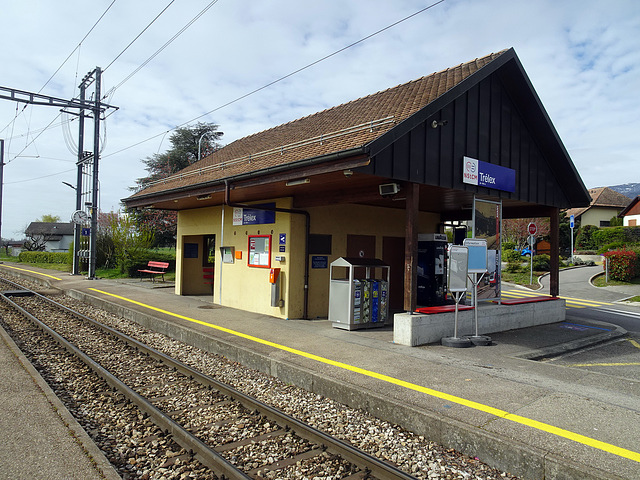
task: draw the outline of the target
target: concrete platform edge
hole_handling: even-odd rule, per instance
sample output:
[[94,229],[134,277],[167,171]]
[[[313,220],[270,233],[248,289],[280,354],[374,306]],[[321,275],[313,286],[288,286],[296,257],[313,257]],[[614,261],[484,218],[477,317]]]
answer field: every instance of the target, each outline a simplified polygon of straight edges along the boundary
[[4,329],[0,326],[0,336],[40,390],[41,390],[47,401],[69,431],[69,435],[78,443],[98,472],[107,480],[121,480],[121,477],[103,453],[83,428],[76,420],[27,358]]
[[217,339],[183,325],[161,318],[162,314],[152,315],[76,290],[67,290],[69,296],[135,322],[143,326],[209,352],[221,355],[231,360],[307,390],[345,404],[368,412],[377,417],[405,428],[410,425],[412,431],[448,448],[452,448],[471,457],[476,457],[494,467],[527,479],[546,479],[623,480],[623,478],[593,467],[570,462],[555,456],[553,452],[533,447],[456,420],[438,416],[437,412],[417,409],[410,405],[378,395],[375,391],[363,391],[361,387],[342,383],[332,378],[279,359],[275,359],[221,339]]

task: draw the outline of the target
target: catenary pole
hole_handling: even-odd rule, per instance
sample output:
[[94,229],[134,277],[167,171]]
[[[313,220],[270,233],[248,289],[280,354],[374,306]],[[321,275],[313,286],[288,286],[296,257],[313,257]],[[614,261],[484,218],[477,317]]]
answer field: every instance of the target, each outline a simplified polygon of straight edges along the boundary
[[100,145],[99,141],[100,125],[101,104],[100,100],[101,94],[101,68],[97,66],[94,71],[95,77],[95,104],[93,108],[94,124],[94,141],[93,164],[92,187],[92,195],[90,237],[90,253],[88,279],[95,279],[96,267],[97,245],[97,235],[99,207],[98,202],[99,197],[98,192],[99,180],[98,182]]

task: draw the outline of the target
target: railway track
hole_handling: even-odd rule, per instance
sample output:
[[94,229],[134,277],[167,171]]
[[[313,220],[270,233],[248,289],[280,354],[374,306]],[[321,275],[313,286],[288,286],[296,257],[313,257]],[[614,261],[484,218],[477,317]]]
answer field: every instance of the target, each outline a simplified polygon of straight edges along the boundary
[[[37,330],[61,347],[46,347],[59,353],[61,348],[75,356],[92,369],[111,389],[115,389],[184,450],[211,471],[210,478],[244,479],[293,478],[311,478],[314,471],[326,478],[363,479],[410,479],[414,477],[387,463],[223,383],[129,336],[20,285],[4,280],[0,287],[6,292],[2,296],[2,316],[7,327],[26,344],[36,345],[51,342],[34,336]],[[11,309],[20,315],[8,314]]]

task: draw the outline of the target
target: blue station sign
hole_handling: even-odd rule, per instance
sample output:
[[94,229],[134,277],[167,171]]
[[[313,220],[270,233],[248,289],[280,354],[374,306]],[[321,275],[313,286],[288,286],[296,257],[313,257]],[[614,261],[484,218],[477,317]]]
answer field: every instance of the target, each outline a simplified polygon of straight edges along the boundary
[[497,165],[489,163],[465,156],[463,159],[463,183],[511,192],[515,192],[515,170]]

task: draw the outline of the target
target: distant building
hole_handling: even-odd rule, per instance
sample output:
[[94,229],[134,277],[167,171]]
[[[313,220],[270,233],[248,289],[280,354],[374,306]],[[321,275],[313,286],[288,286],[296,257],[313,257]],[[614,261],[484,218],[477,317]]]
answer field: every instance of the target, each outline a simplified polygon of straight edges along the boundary
[[640,194],[634,198],[618,216],[623,219],[623,226],[640,226]]
[[574,208],[566,210],[567,216],[574,215],[575,221],[581,226],[591,225],[599,227],[609,227],[611,218],[616,217],[625,209],[631,200],[630,198],[608,187],[599,187],[588,190],[592,200],[588,207]]
[[53,252],[67,252],[73,242],[74,234],[74,227],[72,223],[33,222],[31,222],[25,231],[26,236],[44,245],[44,251]]

